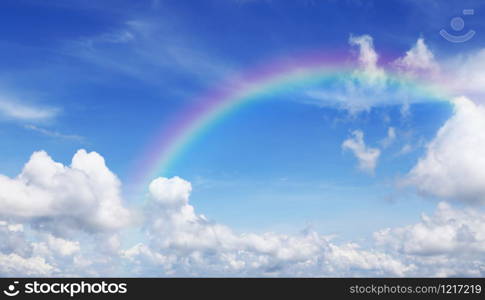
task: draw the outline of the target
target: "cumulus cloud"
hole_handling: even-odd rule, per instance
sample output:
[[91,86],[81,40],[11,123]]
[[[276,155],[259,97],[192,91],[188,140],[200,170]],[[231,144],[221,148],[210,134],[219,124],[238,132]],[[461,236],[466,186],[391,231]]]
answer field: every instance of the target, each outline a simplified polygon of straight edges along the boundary
[[94,276],[114,274],[117,264],[112,262],[119,259],[119,250],[121,246],[119,235],[120,230],[132,224],[132,214],[123,204],[121,196],[121,184],[116,176],[108,169],[102,156],[93,151],[89,153],[80,149],[73,157],[71,164],[67,166],[54,161],[46,152],[40,151],[33,154],[19,175],[14,178],[0,175],[0,254],[0,275],[9,276]]
[[383,229],[375,233],[374,237],[377,245],[388,247],[390,253],[397,252],[402,261],[416,266],[415,274],[427,276],[483,276],[485,272],[485,222],[485,213],[469,208],[460,210],[454,208],[445,202],[441,202],[433,216],[423,215],[420,222],[403,227]]
[[483,104],[483,100],[485,95],[485,87],[483,83],[485,82],[485,49],[480,49],[480,50],[462,54],[452,58],[442,63],[443,70],[442,75],[443,86],[446,86],[449,90],[453,91],[455,95],[463,95],[467,96],[474,101]]
[[189,197],[192,187],[190,183],[184,180],[179,177],[174,177],[170,179],[162,177],[159,177],[150,183],[149,190],[154,200],[163,205],[171,206],[173,205],[178,206],[185,205],[189,202]]
[[429,49],[426,44],[423,38],[419,38],[414,46],[402,57],[397,59],[394,63],[398,68],[405,72],[409,73],[413,75],[431,74],[435,74],[440,71],[439,65],[436,61],[433,53]]
[[[467,209],[455,209],[448,204],[442,202],[433,216],[423,215],[421,222],[407,226],[380,230],[374,234],[375,245],[366,248],[352,242],[338,244],[330,237],[308,229],[293,235],[271,233],[236,233],[229,227],[216,223],[197,213],[190,201],[191,183],[179,177],[154,179],[149,186],[149,200],[144,210],[143,238],[133,246],[121,248],[120,231],[113,231],[113,226],[99,227],[97,232],[83,230],[83,226],[93,226],[91,218],[73,223],[57,223],[61,226],[81,225],[75,235],[61,236],[49,226],[38,226],[36,219],[39,215],[58,218],[64,214],[59,210],[53,210],[60,198],[51,199],[51,206],[34,214],[35,205],[28,210],[22,207],[2,206],[4,218],[0,222],[0,276],[103,276],[125,274],[116,266],[130,266],[128,275],[157,276],[226,276],[475,276],[483,276],[484,272],[485,214],[477,210]],[[34,155],[19,176],[12,180],[21,181],[23,185],[32,185],[51,191],[46,187],[57,186],[63,181],[72,180],[74,170],[82,170],[82,177],[88,177],[96,202],[113,193],[94,193],[99,180],[107,187],[114,182],[100,155],[80,150],[74,157],[70,167],[55,162],[45,153],[39,152]],[[84,219],[84,215],[69,211],[70,218]],[[82,191],[82,185],[77,188],[84,194],[91,194]],[[9,216],[5,212],[7,207],[11,212]],[[67,210],[61,200],[60,206]]]
[[0,275],[5,276],[49,276],[55,268],[47,263],[46,263],[45,259],[41,257],[24,258],[14,253],[6,255],[0,253],[0,267],[1,265]]
[[130,223],[130,213],[122,204],[119,179],[106,167],[103,157],[94,152],[89,153],[84,150],[79,150],[74,156],[70,166],[66,166],[53,160],[47,153],[42,151],[34,153],[19,175],[15,179],[0,175],[0,215],[21,218],[48,224],[52,223],[56,228],[71,227],[81,228],[88,231],[102,231],[118,229]]
[[469,203],[485,204],[485,157],[482,152],[485,147],[485,107],[464,97],[460,97],[453,100],[454,114],[439,130],[436,136],[426,147],[426,153],[411,170],[406,179],[401,183],[415,186],[419,192],[427,195]]
[[132,262],[141,274],[161,275],[165,274],[216,275],[290,275],[294,276],[325,275],[339,276],[365,274],[369,272],[373,274],[402,276],[410,267],[383,253],[363,250],[354,244],[335,245],[330,238],[311,231],[303,232],[297,235],[287,235],[271,233],[257,234],[237,234],[227,227],[210,221],[203,215],[198,215],[188,201],[191,188],[190,183],[177,177],[169,178],[158,178],[149,185],[152,199],[146,212],[147,216],[146,232],[149,239],[147,244],[140,243],[123,252],[124,257]]
[[380,150],[376,148],[369,147],[365,144],[364,137],[364,133],[360,130],[356,130],[352,132],[352,137],[349,138],[342,143],[342,149],[351,151],[355,155],[358,160],[359,164],[359,169],[365,172],[373,173],[377,164],[378,159],[380,155]]

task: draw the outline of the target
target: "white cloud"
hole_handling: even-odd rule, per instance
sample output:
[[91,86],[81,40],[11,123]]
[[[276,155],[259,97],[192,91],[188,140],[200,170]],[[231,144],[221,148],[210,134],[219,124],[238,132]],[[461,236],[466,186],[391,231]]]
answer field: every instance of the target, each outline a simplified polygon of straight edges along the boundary
[[414,149],[414,147],[409,144],[405,144],[400,150],[397,154],[398,155],[405,155],[413,151]]
[[[359,66],[351,73],[337,78],[328,86],[321,88],[313,88],[305,92],[305,97],[303,101],[321,106],[334,106],[347,110],[352,114],[369,110],[374,107],[381,106],[402,105],[402,117],[408,117],[410,104],[430,100],[430,98],[441,99],[441,95],[435,89],[433,95],[424,97],[423,89],[417,88],[414,81],[399,80],[386,71],[390,66],[383,67],[379,63],[379,56],[374,47],[373,38],[368,35],[350,36],[349,41],[350,45],[359,47],[358,58]],[[423,40],[419,39],[415,47],[408,51],[405,57],[392,64],[412,76],[423,73],[425,69],[429,73],[430,69],[438,69],[434,63],[434,56],[427,48]],[[416,72],[417,65],[423,68]],[[425,67],[421,62],[427,62]]]
[[438,73],[440,68],[438,64],[435,60],[434,55],[428,48],[423,38],[419,38],[414,46],[410,50],[406,52],[405,56],[397,59],[394,63],[398,68],[405,72],[409,73],[413,75],[431,74],[432,75]]
[[171,205],[178,206],[185,205],[189,202],[189,197],[192,187],[190,183],[178,177],[174,177],[170,179],[162,177],[159,177],[150,183],[149,190],[155,201],[165,205]]
[[[10,214],[10,218],[17,222],[0,220],[0,274],[6,276],[116,276],[121,274],[150,276],[171,276],[175,275],[204,276],[422,276],[481,276],[485,273],[484,254],[485,240],[485,214],[475,209],[455,209],[443,202],[439,205],[436,213],[430,217],[424,215],[421,222],[404,227],[383,229],[374,234],[375,244],[366,249],[356,243],[336,244],[331,237],[309,230],[291,235],[272,233],[237,233],[227,226],[215,223],[196,213],[190,202],[191,183],[178,177],[170,178],[156,178],[149,186],[150,198],[144,213],[144,238],[132,247],[121,249],[120,231],[104,233],[105,228],[99,228],[100,233],[81,232],[67,238],[59,236],[51,227],[37,226],[35,215],[21,216]],[[74,157],[70,167],[54,162],[44,153],[35,153],[18,178],[9,180],[27,180],[28,184],[40,187],[57,186],[60,181],[73,180],[67,173],[82,169],[84,174],[92,180],[91,185],[94,191],[99,180],[107,187],[111,181],[108,168],[102,171],[104,163],[99,155],[80,151]],[[61,218],[57,226],[74,226],[65,222],[60,211],[54,210],[56,218]],[[122,273],[116,266],[128,266],[128,273]],[[77,188],[83,194],[83,185]],[[73,218],[81,217],[75,213]]]
[[456,95],[463,95],[467,96],[476,102],[483,101],[485,94],[485,85],[483,84],[485,81],[485,49],[480,49],[480,50],[456,56],[446,61],[442,62],[442,85],[451,91]]
[[454,109],[454,114],[439,130],[436,136],[426,147],[426,153],[411,170],[403,183],[409,185],[413,185],[423,194],[470,203],[476,203],[485,204],[485,157],[482,152],[485,147],[485,107],[461,96],[453,101]]
[[35,152],[17,177],[11,178],[0,174],[0,241],[0,274],[11,276],[82,276],[94,276],[119,274],[119,264],[115,263],[119,258],[119,252],[121,245],[118,234],[121,230],[132,224],[133,214],[123,204],[121,197],[121,184],[116,176],[106,167],[103,157],[94,152],[89,153],[80,149],[74,156],[69,167],[55,161],[43,151]]
[[24,121],[38,121],[50,119],[54,117],[58,114],[59,110],[54,108],[37,107],[16,101],[0,98],[0,116],[7,119],[21,120]]
[[100,155],[94,152],[88,153],[84,150],[79,150],[73,157],[71,166],[65,166],[52,160],[45,152],[35,152],[20,174],[15,178],[9,178],[0,174],[0,215],[27,219],[46,224],[51,224],[60,230],[72,228],[79,228],[89,231],[99,231],[114,230],[130,224],[130,212],[123,206],[120,194],[120,183],[116,176],[106,167],[104,160]]
[[359,47],[359,61],[363,71],[366,75],[370,77],[372,81],[384,79],[385,75],[384,70],[378,66],[378,55],[374,48],[373,39],[370,35],[354,36],[351,35],[349,39],[350,45],[357,46]]
[[395,140],[396,138],[396,131],[394,127],[389,127],[387,131],[387,135],[386,138],[381,141],[382,147],[385,148],[389,147]]
[[374,234],[377,245],[387,247],[390,253],[395,252],[400,256],[402,261],[417,266],[414,274],[422,276],[483,276],[485,272],[485,222],[485,213],[470,208],[461,210],[455,209],[446,203],[441,202],[433,216],[423,215],[420,222],[399,228],[389,228],[379,231]]
[[350,150],[355,155],[359,162],[359,169],[365,172],[373,173],[377,164],[378,159],[380,155],[380,150],[376,148],[372,148],[365,145],[364,136],[363,132],[359,130],[352,131],[352,137],[346,140],[342,144],[342,148],[345,150]]
[[182,179],[175,177],[170,179],[158,178],[150,184],[152,201],[146,211],[146,226],[149,239],[148,244],[140,243],[123,252],[124,257],[133,263],[140,274],[161,275],[165,274],[206,275],[282,275],[301,276],[320,275],[345,276],[371,273],[385,275],[402,276],[410,267],[387,255],[379,252],[362,250],[355,244],[346,244],[339,246],[332,243],[330,238],[311,231],[295,235],[287,235],[271,233],[257,234],[236,234],[230,228],[208,221],[206,217],[196,214],[194,209],[187,200],[191,190],[190,183]]
[[0,253],[0,275],[5,276],[47,276],[51,275],[54,270],[54,267],[48,264],[44,259],[40,257],[24,258],[14,253],[6,255]]
[[27,240],[23,224],[7,222],[2,220],[0,223],[0,276],[45,276],[49,275],[54,271],[55,267],[47,262],[45,258],[40,255],[33,253],[33,244]]
[[75,253],[80,251],[80,243],[77,241],[71,241],[60,238],[55,237],[49,234],[47,238],[47,244],[50,249],[55,252],[59,255],[64,256],[69,256],[74,254]]

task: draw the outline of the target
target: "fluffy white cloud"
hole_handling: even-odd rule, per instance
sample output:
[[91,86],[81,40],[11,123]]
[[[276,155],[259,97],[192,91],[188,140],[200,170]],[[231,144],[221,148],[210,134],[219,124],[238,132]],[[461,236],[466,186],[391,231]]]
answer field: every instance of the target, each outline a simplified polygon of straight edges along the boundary
[[485,157],[482,152],[485,147],[485,107],[475,103],[464,97],[453,100],[454,114],[439,130],[436,136],[426,147],[426,153],[411,170],[403,183],[409,185],[414,185],[423,194],[470,203],[476,203],[485,204]]
[[388,245],[396,250],[407,254],[432,255],[453,254],[478,253],[485,254],[485,215],[481,212],[469,208],[462,210],[453,209],[449,204],[441,202],[438,206],[436,213],[432,216],[423,215],[419,223],[399,228],[381,230],[374,235],[378,243]]
[[165,205],[173,205],[178,206],[187,204],[189,200],[189,196],[192,188],[190,183],[178,177],[175,177],[170,179],[162,177],[159,177],[150,183],[149,190],[155,201]]
[[441,63],[443,70],[441,76],[442,85],[451,91],[456,95],[463,95],[467,96],[477,103],[483,103],[483,99],[485,99],[485,49],[480,49],[480,50],[459,55]]
[[74,155],[70,167],[56,162],[45,152],[35,152],[16,178],[0,175],[0,211],[3,221],[0,220],[0,274],[12,276],[16,275],[21,276],[29,275],[36,276],[94,276],[115,274],[117,264],[112,262],[118,259],[120,244],[118,231],[131,224],[133,214],[124,206],[121,197],[121,184],[115,175],[106,166],[103,157],[94,152],[89,153],[81,149]]
[[405,56],[397,59],[394,63],[397,67],[405,72],[415,75],[431,74],[432,75],[437,73],[440,69],[438,63],[435,61],[434,54],[430,51],[425,43],[423,38],[419,38],[414,46],[410,50],[406,52]]
[[373,38],[368,35],[364,35],[360,36],[350,36],[349,41],[350,45],[357,46],[359,47],[359,61],[363,71],[372,81],[384,79],[385,75],[384,70],[378,66],[378,55],[374,48],[373,42]]
[[[363,248],[355,243],[336,244],[332,238],[309,230],[293,235],[270,233],[236,233],[229,227],[212,222],[202,215],[196,213],[190,201],[191,183],[178,177],[170,178],[158,178],[149,185],[150,199],[144,212],[143,238],[139,243],[126,249],[121,249],[120,231],[106,231],[100,228],[98,233],[80,231],[68,238],[59,236],[34,221],[38,214],[10,215],[15,221],[0,221],[0,274],[6,276],[113,276],[123,274],[120,266],[130,266],[127,275],[162,276],[179,275],[222,276],[226,275],[249,276],[388,276],[483,276],[485,269],[485,214],[477,210],[468,209],[458,210],[445,203],[439,205],[436,214],[430,217],[424,215],[420,223],[398,228],[388,228],[375,233],[374,237],[376,242],[373,247]],[[104,178],[112,172],[100,172],[99,167],[104,164],[99,155],[92,157],[81,150],[81,159],[75,158],[69,167],[47,160],[48,156],[44,153],[41,160],[33,159],[36,163],[26,167],[17,180],[33,179],[28,183],[43,187],[51,185],[53,181],[67,180],[69,175],[63,179],[53,176],[63,170],[83,169],[84,174],[95,181],[112,182],[112,178]],[[37,178],[38,172],[45,174],[47,178]]]
[[28,240],[24,230],[24,226],[21,224],[4,221],[0,221],[0,276],[45,276],[50,275],[55,271],[55,267],[47,262],[45,258],[38,254],[34,253],[34,244]]
[[377,245],[388,247],[390,253],[397,252],[397,256],[401,256],[401,260],[416,266],[416,270],[409,275],[431,276],[483,276],[485,272],[485,214],[481,211],[469,208],[458,210],[446,203],[442,202],[438,206],[435,214],[431,216],[423,215],[419,223],[398,228],[388,228],[375,233],[374,235]]
[[100,155],[94,152],[88,153],[84,150],[79,150],[73,157],[71,166],[65,166],[52,160],[45,152],[35,152],[16,179],[0,175],[0,215],[25,219],[47,224],[51,223],[58,227],[75,228],[94,232],[118,229],[129,224],[130,220],[130,212],[123,206],[120,194],[120,183],[116,176],[106,167],[104,160]]
[[359,130],[352,131],[352,137],[349,138],[342,143],[342,148],[345,150],[350,150],[355,155],[359,162],[359,167],[363,172],[373,173],[377,164],[378,159],[380,155],[380,150],[376,148],[373,148],[366,146],[363,132]]
[[80,251],[80,243],[77,241],[71,241],[60,238],[58,238],[49,234],[47,237],[47,246],[53,251],[57,254],[61,256],[69,256],[74,254],[75,253]]
[[336,276],[373,274],[401,276],[412,267],[405,265],[388,255],[379,252],[362,250],[355,244],[334,245],[330,238],[310,231],[295,235],[286,235],[270,233],[260,234],[236,234],[228,227],[211,222],[202,215],[198,215],[188,201],[191,188],[190,183],[177,177],[169,179],[160,177],[151,183],[150,188],[152,200],[146,211],[147,217],[145,225],[149,239],[148,244],[138,244],[123,252],[124,257],[133,263],[141,274],[161,275],[165,274],[216,275],[232,274],[236,275],[287,275],[298,276],[321,275]]
[[39,257],[24,258],[14,253],[6,255],[0,253],[0,275],[5,276],[47,276],[51,275],[54,270],[54,267],[48,264],[43,258]]

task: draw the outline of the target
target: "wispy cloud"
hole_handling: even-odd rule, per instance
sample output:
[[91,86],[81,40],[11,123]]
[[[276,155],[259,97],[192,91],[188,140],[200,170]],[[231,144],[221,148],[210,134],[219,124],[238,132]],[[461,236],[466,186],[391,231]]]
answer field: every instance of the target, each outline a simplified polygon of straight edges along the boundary
[[386,148],[390,146],[396,139],[396,131],[394,127],[389,127],[388,129],[386,138],[385,138],[380,142],[383,148]]
[[346,150],[350,150],[355,155],[359,162],[359,169],[369,174],[373,174],[377,164],[378,159],[381,153],[380,149],[370,147],[365,144],[364,138],[364,134],[361,130],[356,130],[352,132],[352,137],[345,140],[342,144],[342,149]]
[[124,74],[146,82],[160,84],[161,78],[165,78],[167,72],[189,75],[203,81],[226,74],[233,69],[230,63],[221,58],[220,55],[212,55],[210,47],[200,44],[193,35],[184,33],[183,26],[177,26],[177,32],[172,31],[174,26],[162,24],[145,19],[135,19],[124,21],[124,24],[110,31],[72,41],[68,41],[63,50],[65,54],[77,57],[106,69]]
[[38,127],[33,125],[25,125],[24,128],[34,131],[46,136],[56,138],[72,140],[80,142],[84,142],[84,137],[78,135],[68,134],[64,134],[56,131],[52,131],[47,129]]
[[42,107],[31,105],[19,102],[0,98],[0,116],[4,118],[11,119],[26,121],[38,121],[50,119],[54,118],[59,112],[59,109],[56,108]]

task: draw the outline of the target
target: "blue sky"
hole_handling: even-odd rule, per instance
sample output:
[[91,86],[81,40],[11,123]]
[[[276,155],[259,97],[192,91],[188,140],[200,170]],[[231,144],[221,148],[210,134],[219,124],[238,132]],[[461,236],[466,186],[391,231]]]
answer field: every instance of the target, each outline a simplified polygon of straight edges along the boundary
[[[227,272],[232,275],[321,275],[422,276],[483,275],[484,266],[468,261],[452,261],[457,270],[433,264],[417,254],[435,252],[451,258],[457,246],[430,245],[422,246],[416,237],[423,226],[431,236],[442,230],[455,230],[457,241],[461,228],[468,226],[480,243],[484,240],[482,209],[485,197],[480,158],[472,162],[463,159],[476,153],[454,156],[453,143],[474,152],[484,137],[474,129],[481,125],[484,53],[485,4],[480,1],[373,1],[355,0],[341,1],[252,0],[156,1],[2,1],[0,12],[0,146],[0,186],[6,189],[0,193],[0,219],[9,224],[22,224],[27,252],[14,245],[0,255],[18,255],[27,262],[41,256],[46,263],[33,270],[0,266],[0,274],[50,274],[65,275],[82,273],[79,260],[90,261],[88,275],[118,274],[164,276],[168,274],[202,275],[225,274],[226,267],[244,265]],[[270,94],[227,115],[223,120],[192,142],[169,173],[184,179],[146,183],[144,194],[138,194],[131,176],[159,130],[174,127],[181,113],[202,95],[224,83],[226,79],[281,58],[292,58],[312,52],[335,53],[356,64],[356,72],[387,77],[390,69],[419,83],[433,81],[450,96],[437,102],[413,94],[414,99],[392,101],[396,96],[369,83],[371,93],[363,96],[364,109],[348,109],[360,94],[338,90],[350,105],[333,105],[331,99],[312,98],[308,91],[335,93],[327,87],[304,86],[293,94]],[[285,235],[295,236],[301,244],[311,243],[300,232],[316,232],[331,252],[316,252],[303,259],[341,257],[335,249],[359,257],[329,271],[312,265],[311,270],[298,270],[299,254],[287,261],[276,254],[257,250],[244,233],[251,232],[271,244],[270,232],[285,250]],[[451,43],[439,35],[440,28],[450,30],[450,19],[459,16],[466,21],[463,31],[476,30],[475,38],[463,43]],[[107,239],[114,265],[134,266],[122,270],[96,264],[103,259],[85,242]],[[223,253],[212,263],[183,264],[182,258],[196,256],[212,261],[211,239],[240,242],[221,247]],[[207,244],[182,247],[176,242],[196,232],[203,238],[207,232]],[[239,258],[237,249],[272,262],[267,266],[249,268],[251,258]],[[447,223],[450,214],[476,216],[476,223],[466,216],[457,230]],[[47,209],[28,210],[29,201],[45,201]],[[203,225],[179,228],[178,217]],[[32,153],[43,150],[64,168]],[[102,217],[118,211],[117,222]],[[69,195],[74,186],[80,187],[77,196],[53,196]],[[475,15],[463,16],[462,9],[474,9]],[[80,148],[88,151],[76,155],[79,163],[70,162]],[[359,260],[379,261],[370,268]],[[470,183],[460,183],[455,177],[470,178]],[[408,239],[413,248],[395,242]],[[219,226],[227,226],[232,233],[228,236]],[[452,102],[459,96],[467,97],[465,102]],[[422,214],[434,216],[428,224]],[[376,63],[368,60],[374,54],[379,58]],[[392,263],[373,258],[386,256]],[[25,191],[26,199],[13,197]],[[353,242],[365,252],[356,252]],[[103,156],[106,167],[96,157]],[[468,265],[470,272],[459,268]]]

